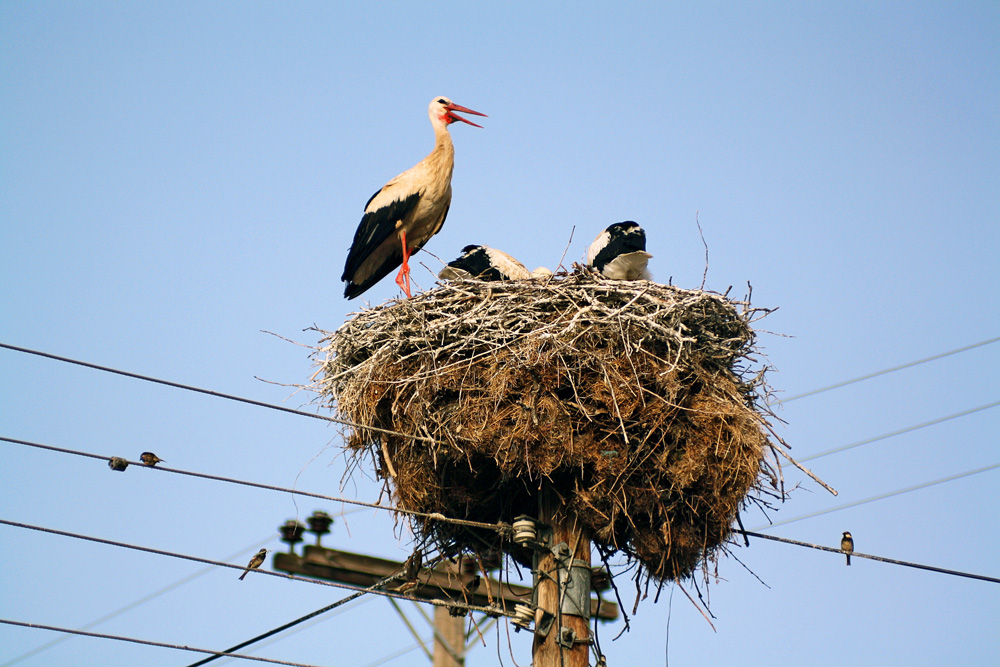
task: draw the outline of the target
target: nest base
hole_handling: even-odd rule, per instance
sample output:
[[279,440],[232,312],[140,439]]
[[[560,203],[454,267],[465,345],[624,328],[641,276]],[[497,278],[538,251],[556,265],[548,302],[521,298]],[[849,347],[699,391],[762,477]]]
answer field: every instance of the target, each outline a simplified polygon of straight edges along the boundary
[[[347,448],[358,457],[370,457],[400,508],[489,523],[510,522],[519,514],[538,516],[539,491],[544,485],[559,494],[566,518],[579,522],[603,553],[621,552],[640,563],[649,576],[659,581],[685,578],[724,545],[742,503],[776,486],[762,397],[763,375],[749,372],[755,336],[750,321],[762,312],[720,295],[639,281],[611,281],[580,273],[557,279],[503,283],[458,281],[406,300],[361,312],[336,332],[325,334],[320,350],[322,399],[346,420],[395,432],[376,436],[362,427],[347,431]],[[522,561],[526,555],[494,532],[417,519],[414,527],[419,537],[444,549],[482,553],[507,552]]]

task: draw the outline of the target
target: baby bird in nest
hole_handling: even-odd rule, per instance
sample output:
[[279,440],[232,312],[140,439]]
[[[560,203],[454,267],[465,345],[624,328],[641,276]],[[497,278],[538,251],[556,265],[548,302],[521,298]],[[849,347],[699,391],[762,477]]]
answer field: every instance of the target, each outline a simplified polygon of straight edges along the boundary
[[619,280],[651,280],[651,275],[647,269],[648,260],[653,256],[645,251],[646,245],[645,231],[634,221],[624,221],[611,225],[601,232],[588,249],[586,264],[607,278]]
[[549,276],[553,273],[543,266],[529,272],[523,264],[507,253],[484,245],[469,245],[463,248],[461,256],[449,263],[439,274],[439,278],[446,280],[467,279],[475,279],[487,281],[520,280]]

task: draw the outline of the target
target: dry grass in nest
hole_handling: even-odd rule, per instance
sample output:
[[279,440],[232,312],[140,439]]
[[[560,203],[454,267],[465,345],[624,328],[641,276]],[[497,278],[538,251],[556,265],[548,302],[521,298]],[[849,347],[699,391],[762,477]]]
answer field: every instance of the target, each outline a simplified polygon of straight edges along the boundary
[[[539,488],[545,480],[565,501],[565,512],[582,522],[603,554],[619,552],[640,562],[648,575],[659,581],[685,578],[723,547],[741,506],[751,499],[782,497],[775,445],[769,437],[761,374],[749,375],[755,335],[750,323],[764,312],[719,294],[640,281],[613,281],[579,272],[551,279],[511,282],[455,281],[408,299],[362,311],[334,333],[325,333],[319,352],[321,398],[345,420],[406,435],[375,434],[362,428],[347,429],[347,448],[358,457],[370,456],[399,508],[483,522],[510,522],[519,514],[537,515]],[[418,518],[414,528],[425,541],[476,553],[514,548],[493,532]]]

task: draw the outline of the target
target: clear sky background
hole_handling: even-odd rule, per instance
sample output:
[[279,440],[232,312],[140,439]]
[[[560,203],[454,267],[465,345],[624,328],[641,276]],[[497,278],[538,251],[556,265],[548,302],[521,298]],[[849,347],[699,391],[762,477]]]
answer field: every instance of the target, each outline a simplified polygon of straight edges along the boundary
[[[706,288],[742,295],[750,282],[755,305],[780,308],[761,324],[773,385],[787,397],[1000,336],[1000,5],[994,2],[762,3],[124,3],[2,2],[0,14],[0,341],[292,407],[311,398],[270,382],[303,384],[313,371],[307,350],[261,331],[315,345],[313,326],[334,330],[363,302],[343,300],[340,274],[365,201],[383,183],[427,155],[434,141],[425,108],[436,94],[490,115],[479,128],[452,126],[456,155],[452,212],[426,249],[448,261],[470,242],[500,247],[532,266],[556,266],[575,228],[565,264],[579,260],[596,234],[610,223],[631,218],[646,227],[655,279],[698,288],[706,265],[696,218],[711,249]],[[612,643],[620,622],[601,628],[610,666],[666,664],[669,617],[669,664],[982,664],[1000,653],[1000,585],[866,561],[756,539],[735,553],[762,581],[728,558],[710,590],[715,632],[681,593],[642,603],[628,633]],[[0,435],[129,459],[151,449],[175,467],[371,501],[380,497],[368,471],[345,482],[339,430],[326,423],[0,350]],[[341,505],[133,468],[114,474],[100,461],[0,443],[0,518],[241,564],[262,544],[278,549],[276,526],[318,508],[338,515]],[[78,628],[203,570],[198,564],[0,525],[0,618]],[[942,484],[773,527],[770,533],[834,547],[848,529],[862,552],[998,577],[998,468]],[[801,458],[999,401],[1000,343],[995,343],[789,403],[780,410],[783,435]],[[787,481],[803,484],[771,518],[777,523],[999,463],[1000,412],[994,407],[808,462],[840,495],[836,498],[791,470]],[[219,650],[335,601],[338,590],[215,568],[95,627],[95,631]],[[384,598],[373,598],[258,650],[259,655],[322,665],[367,666],[415,644]],[[0,665],[185,665],[196,654],[76,637],[16,663],[8,662],[60,636],[46,631],[0,626]],[[339,518],[327,545],[400,560],[410,552],[410,535],[385,512],[364,511]],[[497,633],[469,656],[469,666],[498,664]],[[363,296],[375,305],[399,294],[389,277]],[[530,661],[530,636],[510,634],[518,664]],[[433,286],[432,274],[418,265],[413,274],[421,289]],[[387,665],[426,665],[416,650]],[[422,252],[416,257],[436,273],[441,262]],[[766,526],[765,517],[750,513],[746,528]],[[498,652],[512,665],[505,631]]]

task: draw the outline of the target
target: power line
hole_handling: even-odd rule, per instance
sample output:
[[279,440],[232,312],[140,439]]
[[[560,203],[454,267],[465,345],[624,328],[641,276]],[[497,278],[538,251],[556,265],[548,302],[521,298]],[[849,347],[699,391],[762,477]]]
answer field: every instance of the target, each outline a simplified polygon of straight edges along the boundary
[[[211,571],[213,566],[208,566],[197,571],[140,598],[113,611],[83,625],[77,630],[88,630],[173,590]],[[70,634],[54,639],[0,665],[0,667],[9,667],[57,645],[73,638]],[[248,553],[254,552],[274,538],[269,537],[237,551],[223,558],[224,562]],[[338,516],[350,514],[363,511],[364,507],[339,513]]]
[[[378,589],[387,584],[402,577],[404,573],[400,572],[384,578],[378,581],[367,588],[356,592],[329,605],[308,614],[227,649],[225,653],[238,650],[274,635],[343,605],[367,593],[379,593]],[[192,664],[187,667],[198,667],[223,656],[215,655]],[[443,556],[438,556],[427,563],[424,567],[432,567],[441,560]]]
[[284,636],[269,638],[269,641],[264,641],[257,646],[255,650],[259,650],[263,648],[284,640],[302,631],[314,626],[332,619],[345,612],[351,611],[372,600],[371,596],[362,599],[355,605],[351,607],[343,607],[326,617],[313,619],[312,622],[301,625],[291,632],[286,633]]
[[939,418],[930,421],[896,430],[891,432],[853,443],[818,453],[799,459],[800,463],[823,457],[828,455],[845,451],[853,448],[917,430],[988,409],[1000,406],[1000,401],[996,401],[991,403]]
[[[336,423],[358,429],[415,440],[432,444],[442,444],[434,439],[366,425],[242,397],[134,373],[40,351],[0,342],[0,347],[11,350],[137,379],[244,403]],[[775,401],[774,404],[782,404],[918,365],[1000,341],[1000,336],[942,353],[882,370]],[[990,405],[974,409],[971,412],[996,406],[998,402]],[[942,421],[969,413],[962,413],[951,417],[943,418]],[[868,443],[866,441],[852,446]]]
[[329,605],[257,636],[227,649],[221,654],[212,656],[191,664],[187,667],[198,667],[237,650],[241,649],[322,614],[337,608],[367,593],[373,592],[402,575],[401,572],[382,579],[365,589],[351,594]]
[[[995,583],[1000,583],[1000,578],[964,572],[904,561],[852,551],[851,557],[869,559],[919,569]],[[847,553],[840,549],[798,541],[790,539],[753,532],[745,531],[736,531],[748,536],[761,538],[795,545],[830,552],[842,554]]]
[[[247,569],[245,565],[236,565],[219,561],[136,545],[17,522],[0,518],[0,524],[88,541],[165,556],[239,570]],[[414,599],[403,594],[388,591],[370,590],[357,586],[336,582],[313,579],[267,570],[255,569],[251,573],[310,583],[315,585],[328,586],[363,593],[369,593],[411,601]],[[493,616],[506,616],[513,617],[512,613],[500,608],[461,603],[457,604],[442,600],[424,599],[423,602],[442,607],[464,609],[481,612]]]
[[995,469],[1000,467],[999,463],[957,474],[871,497],[793,518],[772,523],[758,529],[764,530],[818,516],[865,504],[887,498],[926,488]]
[[[209,566],[142,597],[118,609],[92,621],[76,629],[81,630],[87,630],[137,607],[186,583],[212,570]],[[8,667],[72,638],[72,635],[64,635],[31,650],[7,662],[3,663],[0,667]],[[258,549],[265,544],[273,539],[273,537],[258,542],[234,553],[223,560],[228,560]]]
[[[4,343],[0,343],[0,347],[124,376],[264,407],[382,433],[431,442],[437,442],[432,439],[359,424],[326,416],[160,379]],[[403,513],[441,521],[470,524],[476,527],[505,530],[510,528],[504,524],[488,524],[448,518],[438,513],[421,513],[357,501],[200,473],[162,467],[157,467],[158,470],[272,490]],[[1000,336],[872,373],[783,399],[776,403],[785,403],[939,359],[1000,341]],[[1000,405],[999,401],[823,452],[800,459],[804,462],[933,425]],[[930,486],[996,468],[998,464],[840,506],[787,521],[771,524],[775,526],[836,511]],[[67,453],[107,460],[109,457],[39,444],[0,436],[0,440]]]
[[401,437],[432,444],[443,444],[431,438],[404,433],[372,426],[364,425],[332,417],[304,411],[215,391],[134,373],[40,351],[29,349],[0,342],[0,348],[8,349],[81,366],[101,371],[145,381],[213,396],[257,406],[331,422],[376,433]]
[[[461,519],[447,517],[439,513],[425,513],[344,498],[252,482],[219,476],[158,466],[154,470],[185,475],[309,497],[355,505],[368,508],[385,510],[470,527],[494,530],[504,534],[510,530],[509,525],[504,523],[490,524]],[[910,432],[998,406],[1000,401],[995,402],[863,440],[802,458],[799,462],[804,462]],[[93,458],[107,461],[111,457],[1,436],[0,440],[23,445],[69,454]],[[930,485],[957,478],[952,477],[928,483]],[[143,468],[150,467],[138,462],[127,462]],[[879,499],[886,496],[880,496],[874,499]],[[845,508],[853,505],[840,506]]]
[[[436,444],[442,444],[434,439],[366,425],[255,400],[138,374],[70,358],[8,344],[0,342],[0,347],[132,378],[205,394],[258,406],[336,423],[354,428]],[[914,366],[1000,341],[1000,336],[911,362],[886,369],[776,401],[775,404],[781,404]],[[928,422],[808,457],[799,461],[803,462],[873,442],[1000,405],[999,401],[990,404]],[[198,475],[174,469],[181,474]],[[429,514],[426,518],[440,518]]]
[[[242,480],[227,477],[160,466],[148,466],[138,461],[126,461],[126,463],[142,468],[251,487],[309,497],[398,513],[421,518],[474,528],[492,530],[502,534],[508,534],[511,530],[510,524],[500,523],[494,524],[450,517],[440,513],[431,513],[392,507],[361,501]],[[107,461],[118,457],[112,457],[13,438],[0,436],[1,441],[62,453],[92,458]]]
[[782,404],[831,390],[904,369],[963,352],[1000,341],[1000,336],[969,345],[932,356],[879,371],[830,385],[783,399],[774,402]]
[[0,623],[14,626],[46,630],[96,638],[114,640],[152,646],[200,653],[213,654],[217,657],[222,656],[295,667],[317,667],[316,665],[266,658],[241,654],[227,654],[217,651],[167,643],[121,636],[89,632],[40,624],[23,622],[0,618]]
[[[398,650],[371,663],[367,663],[364,667],[378,667],[406,654],[418,649],[421,645],[418,643]],[[428,643],[434,640],[434,636],[433,635],[423,640]]]

